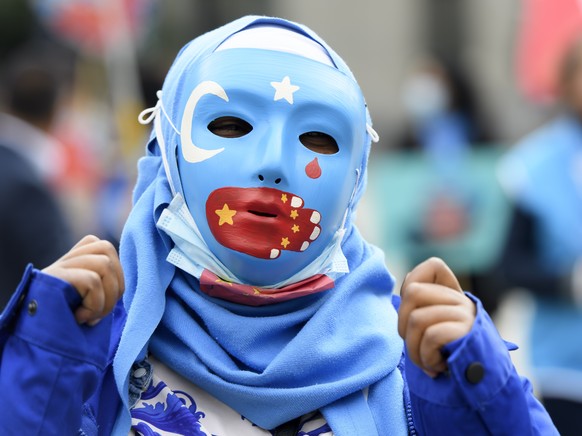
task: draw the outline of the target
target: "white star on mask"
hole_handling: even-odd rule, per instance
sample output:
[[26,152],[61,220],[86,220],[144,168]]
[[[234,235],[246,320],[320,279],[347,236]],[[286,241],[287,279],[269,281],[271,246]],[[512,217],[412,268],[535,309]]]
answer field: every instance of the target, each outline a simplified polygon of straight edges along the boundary
[[270,83],[276,90],[274,97],[274,101],[279,101],[277,100],[285,99],[289,104],[293,104],[293,93],[300,89],[300,87],[295,85],[291,84],[289,76],[285,76],[281,82],[276,82],[274,81]]

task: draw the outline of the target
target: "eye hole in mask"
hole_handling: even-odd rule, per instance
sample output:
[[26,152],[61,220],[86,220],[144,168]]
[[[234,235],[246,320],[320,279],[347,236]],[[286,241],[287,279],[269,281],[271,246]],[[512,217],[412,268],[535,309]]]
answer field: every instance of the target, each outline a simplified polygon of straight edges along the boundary
[[209,123],[207,127],[209,131],[218,136],[224,138],[239,138],[244,136],[251,132],[253,128],[250,124],[243,119],[231,116],[224,116],[216,119]]
[[325,133],[316,131],[311,131],[301,134],[299,137],[300,142],[308,149],[316,153],[321,154],[334,154],[338,152],[339,148],[335,139],[331,136]]

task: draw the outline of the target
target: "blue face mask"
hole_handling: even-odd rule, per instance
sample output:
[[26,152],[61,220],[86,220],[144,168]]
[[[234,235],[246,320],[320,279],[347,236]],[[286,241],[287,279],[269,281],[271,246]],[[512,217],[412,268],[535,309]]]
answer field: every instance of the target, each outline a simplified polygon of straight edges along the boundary
[[[285,53],[256,49],[233,49],[213,53],[186,74],[176,107],[184,108],[179,126],[181,143],[178,152],[178,165],[184,198],[203,238],[214,255],[246,284],[267,285],[283,281],[309,265],[327,248],[342,225],[358,179],[366,135],[365,105],[358,87],[352,80],[334,68],[309,59]],[[329,148],[329,142],[337,144],[337,149]]]
[[347,209],[356,187],[366,138],[366,116],[363,98],[355,82],[334,68],[296,55],[259,49],[233,49],[213,53],[185,74],[175,107],[184,108],[177,128],[180,132],[178,166],[184,198],[204,240],[214,255],[243,282],[263,286],[283,281],[309,265],[330,245],[336,233],[343,225]]

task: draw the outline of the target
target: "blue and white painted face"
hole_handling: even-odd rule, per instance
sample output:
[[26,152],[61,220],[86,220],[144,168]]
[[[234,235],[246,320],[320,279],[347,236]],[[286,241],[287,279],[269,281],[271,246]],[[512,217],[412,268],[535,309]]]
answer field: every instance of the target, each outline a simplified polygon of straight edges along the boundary
[[367,138],[365,102],[358,86],[353,80],[332,66],[294,54],[256,48],[237,48],[214,52],[184,74],[176,107],[183,108],[179,129],[181,142],[178,153],[178,167],[185,200],[207,245],[226,267],[247,284],[262,286],[277,283],[290,277],[314,261],[330,244],[336,232],[342,227],[346,212],[358,181]]

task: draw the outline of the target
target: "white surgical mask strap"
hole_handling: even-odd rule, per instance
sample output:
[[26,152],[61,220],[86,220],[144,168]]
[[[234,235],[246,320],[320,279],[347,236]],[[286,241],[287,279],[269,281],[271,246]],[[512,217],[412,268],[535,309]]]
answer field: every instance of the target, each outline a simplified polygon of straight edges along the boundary
[[160,108],[166,119],[175,132],[180,136],[180,133],[172,122],[164,107],[162,99],[162,92],[160,89],[156,94],[158,100],[154,107],[143,110],[138,116],[138,122],[143,125],[148,125],[153,119],[154,123],[154,129],[156,138],[158,142],[167,179],[173,196],[176,195],[176,190],[171,175],[170,168],[167,156],[165,142],[161,125]]
[[345,223],[346,223],[349,212],[353,205],[354,198],[359,185],[360,179],[360,173],[361,175],[360,169],[356,169],[356,179],[354,187],[347,207],[343,217],[341,225],[339,229],[344,231],[345,227]]
[[166,119],[175,132],[180,136],[180,131],[176,128],[171,119],[167,113],[163,104],[162,96],[162,92],[163,91],[159,90],[155,93],[158,99],[154,107],[144,109],[138,116],[138,122],[143,125],[149,124],[159,112],[161,109]]
[[378,143],[379,141],[379,135],[373,128],[369,123],[366,123],[366,129],[371,138],[372,142],[374,143]]

